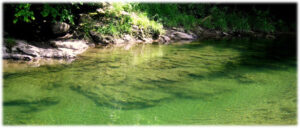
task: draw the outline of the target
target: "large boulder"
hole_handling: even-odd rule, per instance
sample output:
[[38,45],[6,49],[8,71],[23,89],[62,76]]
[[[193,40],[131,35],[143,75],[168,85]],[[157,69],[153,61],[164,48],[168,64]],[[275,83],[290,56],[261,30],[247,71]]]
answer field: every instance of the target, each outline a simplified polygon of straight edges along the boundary
[[57,47],[55,48],[51,47],[47,48],[41,48],[30,44],[25,41],[21,40],[16,40],[16,45],[11,48],[11,51],[7,50],[8,49],[4,46],[2,50],[3,52],[3,58],[6,59],[11,59],[9,58],[15,59],[26,60],[30,60],[34,58],[75,58],[77,54],[79,54],[85,51],[88,47],[87,42],[83,40],[74,40],[54,41],[50,41]]
[[160,35],[158,41],[160,43],[169,43],[171,39],[167,36],[163,35]]
[[96,44],[104,44],[105,45],[114,43],[114,38],[111,36],[106,35],[106,36],[100,34],[94,31],[90,31],[90,33],[89,33],[93,40]]
[[2,58],[5,59],[9,59],[24,60],[32,60],[33,57],[32,56],[19,54],[18,53],[14,54],[9,53],[9,50],[4,46],[2,46]]
[[53,34],[58,35],[66,34],[69,30],[70,29],[70,25],[64,22],[57,22],[53,24],[52,23],[51,27]]
[[[35,57],[40,57],[40,50],[42,49],[35,46],[29,44],[25,41],[21,40],[16,40],[17,44],[12,48],[13,51],[23,53],[21,54],[29,55]],[[14,50],[16,49],[17,51]]]
[[180,32],[177,31],[177,32],[172,33],[172,38],[176,40],[194,40],[195,38],[193,36],[186,33]]
[[51,41],[52,44],[53,45],[59,48],[66,48],[76,50],[82,50],[88,48],[88,46],[84,40],[63,40],[65,41],[59,40],[55,40]]

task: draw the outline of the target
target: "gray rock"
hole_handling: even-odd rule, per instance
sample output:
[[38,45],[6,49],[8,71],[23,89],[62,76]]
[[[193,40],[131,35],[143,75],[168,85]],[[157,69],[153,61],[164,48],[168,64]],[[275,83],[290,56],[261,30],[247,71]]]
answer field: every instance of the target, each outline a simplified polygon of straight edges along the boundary
[[224,36],[228,36],[230,35],[226,32],[222,32],[222,33]]
[[8,51],[6,47],[4,45],[2,48],[2,58],[5,59],[9,59],[24,60],[31,60],[34,58],[32,56],[15,53],[17,54],[14,54],[8,53]]
[[222,32],[217,30],[215,31],[216,35],[220,36],[221,34],[222,36]]
[[35,46],[31,45],[30,45],[26,42],[21,40],[17,41],[16,39],[16,43],[18,43],[11,49],[16,49],[20,52],[24,54],[29,55],[35,57],[40,57],[40,53],[39,55],[41,49]]
[[98,33],[94,31],[90,31],[90,34],[93,40],[96,44],[102,44],[106,45],[112,43],[114,43],[114,38],[111,36],[105,36]]
[[8,49],[4,46],[2,46],[2,57],[5,59],[9,58],[9,53],[7,53]]
[[195,38],[193,36],[186,33],[180,32],[174,32],[173,34],[174,36],[172,37],[176,40],[194,40]]
[[202,38],[214,38],[218,36],[218,34],[217,33],[213,31],[206,30],[202,32],[201,37]]
[[153,42],[153,39],[151,38],[143,38],[142,41],[143,39],[144,43],[148,44]]
[[101,40],[102,38],[102,43],[106,44],[113,43],[114,43],[114,38],[111,36],[102,36]]
[[58,35],[59,34],[65,34],[69,31],[70,27],[70,25],[64,22],[57,22],[53,24],[52,23],[51,29],[52,27],[52,31],[53,33]]
[[[29,56],[29,55],[23,55],[23,54],[12,54],[9,56],[9,58],[6,58],[6,59],[27,60],[28,61],[28,60],[32,60],[33,58],[32,56]],[[5,59],[5,58],[4,59]]]
[[54,40],[50,42],[55,46],[59,48],[66,48],[75,50],[79,50],[88,48],[88,44],[87,46],[86,41],[80,40],[63,40],[65,41],[59,40]]
[[158,38],[158,42],[163,43],[169,43],[171,39],[167,36],[163,35],[160,35],[159,40]]
[[172,31],[173,30],[181,32],[184,32],[185,31],[184,28],[182,28],[172,27]]
[[97,11],[97,13],[101,14],[105,14],[105,11],[101,8],[99,8],[95,11]]
[[123,39],[128,42],[133,40],[133,39],[130,35],[126,34],[127,35],[124,35]]
[[125,16],[129,16],[130,14],[129,13],[125,11],[121,11],[121,15]]
[[273,39],[277,38],[273,35],[268,34],[267,36],[266,34],[266,38],[269,39]]
[[56,41],[52,41],[57,48],[40,48],[33,45],[29,44],[25,41],[21,40],[16,40],[16,45],[12,48],[11,52],[7,52],[7,51],[6,47],[3,47],[3,58],[6,59],[11,59],[9,58],[15,59],[26,60],[30,60],[34,58],[75,58],[77,54],[79,54],[85,51],[88,47],[87,43],[83,40],[74,40]]
[[126,42],[122,39],[115,39],[114,42],[114,44],[118,44],[116,45],[120,44],[124,44]]

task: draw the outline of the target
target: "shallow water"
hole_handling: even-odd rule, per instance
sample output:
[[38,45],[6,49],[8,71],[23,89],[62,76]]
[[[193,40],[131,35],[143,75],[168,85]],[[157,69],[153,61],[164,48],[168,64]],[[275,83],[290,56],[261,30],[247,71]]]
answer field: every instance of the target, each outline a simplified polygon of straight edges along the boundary
[[115,125],[171,125],[208,124],[212,125],[233,124],[247,125],[252,124],[296,124],[296,100],[296,90],[297,84],[295,51],[293,42],[258,40],[240,39],[242,40],[211,40],[188,43],[178,43],[171,45],[140,45],[126,51],[120,48],[91,48],[70,64],[64,63],[55,63],[51,65],[43,65],[39,67],[33,67],[27,64],[5,60],[3,78],[3,102],[3,121],[5,125],[25,124],[48,125],[88,124],[92,125],[99,124],[106,125],[110,124]]

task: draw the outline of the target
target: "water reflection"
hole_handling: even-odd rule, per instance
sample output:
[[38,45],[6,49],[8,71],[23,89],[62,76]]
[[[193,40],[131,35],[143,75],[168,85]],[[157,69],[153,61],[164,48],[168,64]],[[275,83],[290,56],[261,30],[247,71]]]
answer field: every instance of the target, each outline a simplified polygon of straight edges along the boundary
[[[139,49],[136,49],[131,51],[132,57],[133,55],[132,65],[136,65],[140,64],[144,62],[147,62],[153,59],[155,59],[159,57],[163,57],[164,54],[162,46],[163,47],[164,46],[159,45],[151,47],[145,45],[141,45],[143,46]],[[157,48],[152,48],[155,47]]]
[[[4,72],[4,124],[20,124],[24,123],[35,124],[126,124],[134,125],[139,124],[255,124],[294,124],[296,120],[296,66],[294,60],[286,61],[274,61],[268,56],[263,56],[266,51],[264,47],[254,47],[258,49],[247,49],[247,41],[231,42],[221,42],[211,41],[209,42],[196,42],[188,44],[164,45],[140,45],[129,50],[118,48],[99,49],[95,48],[91,49],[79,56],[77,60],[67,66],[58,64],[65,62],[47,62],[55,65],[49,66],[42,66],[29,71],[21,72],[10,73]],[[15,67],[35,67],[34,62],[15,62]],[[6,62],[5,70],[9,72],[14,64]],[[41,97],[55,97],[55,100],[49,99],[45,100]],[[29,117],[22,115],[21,111],[25,111]],[[44,62],[35,62],[40,64]]]
[[45,65],[51,65],[64,64],[68,64],[72,63],[75,59],[60,59],[44,58],[40,58],[38,59],[34,59],[29,61],[17,60],[2,60],[3,64],[4,73],[5,72],[12,72],[22,70],[27,68],[38,67]]

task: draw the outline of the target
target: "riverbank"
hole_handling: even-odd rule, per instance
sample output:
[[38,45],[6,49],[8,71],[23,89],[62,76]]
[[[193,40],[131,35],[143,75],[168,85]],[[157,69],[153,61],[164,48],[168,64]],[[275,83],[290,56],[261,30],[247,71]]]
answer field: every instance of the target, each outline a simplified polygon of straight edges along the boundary
[[[190,25],[182,24],[175,27],[171,27],[168,24],[164,25],[157,21],[151,19],[146,15],[137,11],[131,11],[134,9],[124,9],[131,7],[130,4],[116,4],[103,2],[96,6],[88,12],[80,13],[76,24],[64,22],[54,22],[46,20],[32,28],[43,28],[35,30],[39,33],[28,36],[42,35],[34,39],[27,40],[25,36],[17,37],[10,36],[9,32],[4,32],[4,42],[2,47],[3,59],[30,60],[42,58],[46,58],[71,59],[84,52],[90,47],[104,47],[111,46],[122,47],[127,50],[137,44],[169,44],[175,42],[188,42],[198,40],[212,39],[237,38],[247,37],[254,38],[263,38],[272,40],[281,35],[279,32],[266,32],[249,30],[245,31],[242,28],[238,31],[234,29],[230,30],[222,28],[222,29],[207,27],[207,24],[202,24],[194,25],[190,28],[185,27]],[[201,20],[201,23],[211,20],[212,16],[208,16]],[[44,32],[38,32],[44,30]]]

